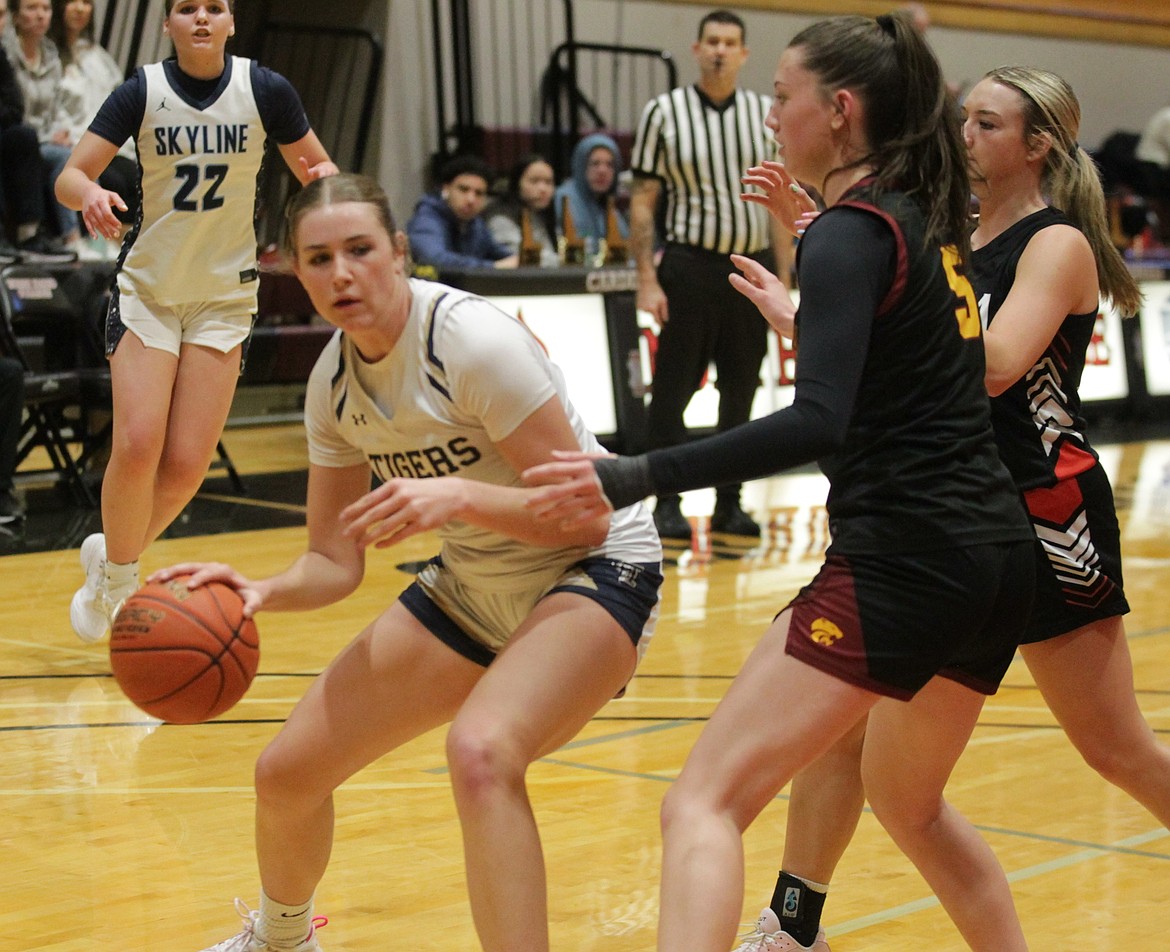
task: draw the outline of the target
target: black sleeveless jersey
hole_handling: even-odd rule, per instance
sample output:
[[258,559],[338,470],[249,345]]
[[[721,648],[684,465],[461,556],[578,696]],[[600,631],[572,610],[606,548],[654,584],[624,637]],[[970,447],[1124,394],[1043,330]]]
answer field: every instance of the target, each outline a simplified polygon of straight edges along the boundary
[[797,318],[799,348],[793,405],[718,436],[648,454],[651,483],[661,493],[757,478],[797,464],[817,461],[831,482],[827,504],[834,551],[844,554],[926,551],[946,547],[1032,538],[1019,497],[996,450],[984,380],[985,360],[977,303],[955,249],[926,243],[923,212],[903,195],[857,187],[810,225],[797,254],[802,297]]
[[835,542],[842,551],[873,552],[1028,538],[1031,534],[1018,497],[996,452],[985,385],[985,356],[974,296],[955,247],[925,243],[925,219],[920,208],[900,193],[880,193],[875,198],[862,191],[848,195],[833,208],[858,208],[880,217],[894,234],[897,252],[888,293],[874,320],[865,364],[845,445],[819,463],[832,485],[827,503]]
[[[1097,455],[1087,441],[1079,391],[1087,351],[1098,315],[1094,312],[1067,316],[1052,341],[1031,368],[1008,389],[992,400],[992,420],[1001,457],[1021,490],[1046,487],[1090,469],[1097,463]],[[973,254],[972,277],[984,326],[990,326],[1012,287],[1019,260],[1031,238],[1042,229],[1059,224],[1074,226],[1060,211],[1047,207],[1020,220]]]

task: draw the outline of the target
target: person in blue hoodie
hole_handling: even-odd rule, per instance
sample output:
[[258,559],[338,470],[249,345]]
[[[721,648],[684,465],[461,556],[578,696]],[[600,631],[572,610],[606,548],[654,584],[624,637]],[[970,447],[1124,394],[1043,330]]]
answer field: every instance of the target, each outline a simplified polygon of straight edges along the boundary
[[518,257],[495,241],[490,232],[483,214],[492,173],[486,163],[474,156],[459,156],[450,160],[440,169],[440,192],[424,195],[417,204],[406,228],[412,256],[417,264],[433,266],[438,269],[494,268],[511,268],[517,265]]
[[[597,133],[584,137],[575,147],[571,161],[571,175],[556,190],[554,202],[556,208],[558,229],[564,230],[564,199],[567,195],[573,223],[579,237],[585,240],[587,251],[595,254],[600,240],[606,238],[607,200],[616,194],[618,179],[622,166],[620,151],[615,141],[605,134]],[[625,214],[619,211],[617,216],[619,228],[623,239],[628,237],[628,222]]]

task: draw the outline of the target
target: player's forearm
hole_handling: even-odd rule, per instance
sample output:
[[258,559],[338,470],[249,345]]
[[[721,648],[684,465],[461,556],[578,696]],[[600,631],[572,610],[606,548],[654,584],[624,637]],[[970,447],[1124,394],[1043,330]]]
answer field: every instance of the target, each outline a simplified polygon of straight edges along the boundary
[[459,517],[464,521],[529,544],[552,548],[571,546],[596,547],[605,540],[609,526],[609,517],[603,517],[581,526],[566,531],[558,525],[539,520],[525,502],[534,490],[469,482],[468,504]]
[[67,167],[59,175],[54,186],[55,196],[60,203],[71,210],[78,211],[84,207],[86,197],[88,190],[101,187],[79,169],[74,167]]
[[263,596],[263,609],[270,611],[306,611],[330,605],[343,599],[356,590],[362,579],[364,571],[364,560],[355,547],[354,560],[343,563],[317,551],[307,551],[285,570],[277,575],[256,582],[255,587]]

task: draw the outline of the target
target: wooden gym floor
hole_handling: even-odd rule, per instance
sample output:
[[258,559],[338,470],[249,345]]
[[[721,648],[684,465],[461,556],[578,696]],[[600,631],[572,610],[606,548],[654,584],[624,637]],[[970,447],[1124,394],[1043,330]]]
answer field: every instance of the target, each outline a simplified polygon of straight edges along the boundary
[[[373,557],[363,587],[345,603],[308,615],[261,615],[262,670],[248,696],[221,720],[191,728],[158,724],[124,701],[110,677],[103,646],[83,646],[68,629],[67,602],[80,580],[76,546],[97,524],[96,514],[68,509],[52,494],[29,493],[32,512],[22,534],[0,534],[0,888],[4,899],[1,952],[195,952],[235,932],[234,896],[254,904],[258,886],[251,844],[253,760],[309,682],[343,644],[410,582],[412,564],[433,552],[434,539],[423,538]],[[575,741],[532,768],[529,782],[549,866],[552,948],[577,952],[643,952],[654,948],[659,852],[657,805],[714,706],[772,615],[816,569],[825,541],[822,477],[803,472],[750,485],[744,501],[771,524],[763,545],[749,549],[700,539],[694,550],[672,550],[658,635],[626,697],[608,704]],[[986,711],[948,789],[952,800],[978,825],[1008,870],[1032,949],[1152,952],[1170,947],[1170,834],[1125,795],[1105,784],[1078,759],[1018,661]],[[340,790],[334,860],[318,894],[318,910],[332,919],[320,937],[327,952],[424,952],[477,948],[465,897],[458,827],[445,774],[441,731],[377,762]],[[249,486],[240,498],[214,477],[174,528],[146,557],[147,570],[184,559],[225,559],[252,575],[280,570],[301,548],[304,442],[299,426],[230,431],[224,438]],[[1117,491],[1125,546],[1129,637],[1140,704],[1159,737],[1170,739],[1170,441],[1166,433],[1100,446]],[[964,947],[922,881],[867,813],[837,876],[825,913],[833,952],[943,952]],[[744,920],[752,920],[771,893],[782,844],[787,799],[783,792],[748,832]],[[684,501],[684,512],[710,512],[712,494],[695,492]]]

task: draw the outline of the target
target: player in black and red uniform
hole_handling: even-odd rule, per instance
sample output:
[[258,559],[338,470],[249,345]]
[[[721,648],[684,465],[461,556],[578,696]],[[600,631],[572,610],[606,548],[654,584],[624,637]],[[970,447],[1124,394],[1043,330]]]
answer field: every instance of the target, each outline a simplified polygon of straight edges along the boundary
[[[1009,665],[1033,595],[1033,537],[1014,487],[996,451],[984,385],[984,355],[976,297],[964,273],[969,185],[959,121],[930,50],[905,15],[825,20],[798,34],[779,61],[769,122],[785,160],[748,175],[765,190],[754,199],[788,223],[803,209],[798,180],[817,187],[829,209],[808,227],[797,259],[802,301],[797,322],[800,350],[793,405],[711,439],[628,458],[590,459],[578,455],[529,471],[529,480],[554,483],[536,501],[546,516],[569,525],[637,498],[760,477],[816,459],[831,480],[828,509],[833,540],[820,573],[777,617],[715,711],[663,805],[664,848],[658,949],[723,952],[731,945],[743,898],[742,831],[794,774],[867,718],[864,786],[874,812],[924,876],[972,948],[1016,952],[1027,949],[1003,871],[973,827],[943,800],[943,788],[983,706]],[[744,276],[735,282],[775,326],[791,318],[792,303],[776,277],[746,258],[736,258]]]
[[[1138,708],[1123,617],[1129,611],[1122,585],[1120,533],[1110,483],[1086,435],[1078,390],[1102,295],[1126,315],[1138,311],[1141,293],[1111,240],[1099,176],[1091,158],[1076,144],[1081,109],[1073,91],[1062,78],[1039,68],[1006,67],[991,71],[968,95],[966,127],[974,189],[981,201],[980,221],[973,235],[973,279],[986,326],[987,378],[999,451],[1022,492],[1038,539],[1036,603],[1020,651],[1047,703],[1087,763],[1146,807],[1164,825],[1170,826],[1170,748],[1159,742]],[[1041,157],[1027,158],[1028,146]]]
[[[1076,143],[1081,107],[1066,81],[1045,70],[1008,66],[992,71],[967,95],[964,132],[981,216],[973,235],[972,278],[982,316],[993,424],[1000,454],[1025,498],[1037,539],[1037,596],[1019,649],[1047,703],[1086,762],[1149,809],[1162,824],[1170,823],[1170,750],[1158,741],[1138,708],[1122,618],[1129,610],[1122,588],[1120,534],[1109,481],[1085,433],[1078,390],[1102,295],[1126,314],[1137,310],[1141,292],[1111,241],[1100,179],[1091,159]],[[783,865],[772,900],[737,952],[787,952],[809,947],[817,933],[827,884],[847,844],[865,800],[860,771],[860,730],[800,775],[793,784]]]

